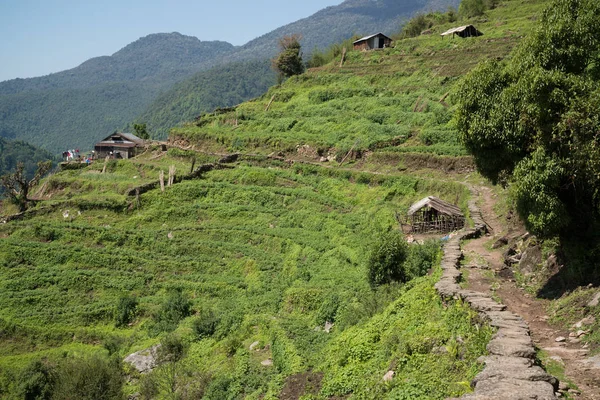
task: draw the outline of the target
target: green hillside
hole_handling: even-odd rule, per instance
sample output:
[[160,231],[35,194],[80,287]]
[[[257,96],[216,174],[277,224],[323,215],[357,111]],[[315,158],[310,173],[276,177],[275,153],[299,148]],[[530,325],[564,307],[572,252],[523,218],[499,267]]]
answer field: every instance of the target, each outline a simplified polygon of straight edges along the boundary
[[[483,367],[477,360],[484,354],[494,330],[462,301],[442,301],[434,287],[441,275],[440,237],[409,244],[398,232],[398,220],[415,201],[434,195],[458,205],[471,225],[467,203],[472,197],[468,184],[485,185],[460,139],[455,120],[458,83],[483,60],[507,60],[513,48],[531,32],[547,0],[505,0],[479,18],[431,26],[431,34],[396,41],[395,47],[375,52],[349,52],[342,67],[339,59],[290,79],[253,100],[194,118],[197,108],[205,107],[193,94],[201,88],[208,97],[217,91],[211,80],[222,78],[233,90],[224,93],[237,103],[238,88],[252,92],[271,78],[267,75],[250,86],[232,76],[247,72],[247,63],[196,76],[193,87],[176,86],[143,121],[163,128],[173,120],[162,106],[188,110],[189,123],[172,128],[166,150],[161,143],[149,145],[144,153],[130,160],[101,160],[83,168],[73,164],[46,178],[34,193],[41,201],[22,218],[0,223],[0,398],[206,399],[445,399],[471,392],[470,382]],[[157,366],[143,375],[123,359],[132,353],[155,348]],[[438,34],[458,24],[474,23],[485,35],[477,38],[441,38]],[[575,322],[568,312],[580,298],[568,296],[554,304],[556,317]],[[161,189],[157,179],[175,167],[174,185]],[[394,268],[392,282],[373,280],[374,272]],[[594,352],[598,349],[598,323],[593,324],[588,341]],[[511,209],[510,199],[502,198],[496,207]],[[490,197],[506,194],[501,188],[489,189]],[[583,318],[582,306],[575,315]]]
[[15,166],[20,162],[24,163],[26,174],[32,177],[39,161],[53,160],[54,156],[50,153],[44,150],[22,141],[14,141],[6,140],[0,137],[0,176],[1,176],[14,170]]
[[220,107],[230,107],[241,103],[246,100],[260,96],[277,81],[269,60],[227,64],[197,74],[190,78],[177,84],[173,88],[157,97],[136,120],[147,124],[153,138],[166,139],[170,129],[183,122],[190,121],[204,113]]

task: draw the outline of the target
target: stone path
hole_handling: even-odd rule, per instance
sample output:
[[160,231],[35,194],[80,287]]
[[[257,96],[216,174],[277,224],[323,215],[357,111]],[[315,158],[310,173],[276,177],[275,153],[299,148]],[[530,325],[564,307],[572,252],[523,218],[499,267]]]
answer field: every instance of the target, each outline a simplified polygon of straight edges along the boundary
[[538,366],[534,365],[535,350],[527,323],[519,316],[506,310],[506,305],[498,303],[488,295],[477,291],[462,289],[459,285],[461,274],[458,267],[462,256],[460,244],[461,240],[475,238],[486,232],[486,225],[474,199],[469,202],[469,211],[475,227],[465,229],[446,243],[442,263],[443,276],[436,285],[437,292],[445,299],[462,299],[483,316],[497,331],[486,348],[490,354],[481,358],[481,362],[485,364],[484,370],[472,381],[474,392],[461,398],[467,400],[509,400],[526,399],[549,400],[557,399],[558,381]]

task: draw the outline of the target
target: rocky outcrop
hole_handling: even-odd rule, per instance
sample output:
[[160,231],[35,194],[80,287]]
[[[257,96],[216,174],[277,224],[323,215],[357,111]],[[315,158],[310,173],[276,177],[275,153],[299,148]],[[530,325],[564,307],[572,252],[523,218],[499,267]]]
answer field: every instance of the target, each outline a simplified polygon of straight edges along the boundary
[[445,299],[463,300],[480,313],[497,331],[486,348],[490,354],[479,359],[485,365],[484,369],[472,382],[474,392],[460,398],[467,400],[509,400],[526,399],[549,400],[557,399],[555,392],[558,388],[558,381],[538,366],[534,365],[535,350],[527,323],[521,317],[507,310],[505,305],[496,302],[488,294],[462,289],[458,283],[461,277],[459,266],[462,255],[460,244],[461,240],[475,238],[486,232],[486,225],[474,200],[469,201],[469,210],[475,227],[463,229],[457,236],[450,239],[444,247],[442,266],[443,274],[436,286],[438,293]]

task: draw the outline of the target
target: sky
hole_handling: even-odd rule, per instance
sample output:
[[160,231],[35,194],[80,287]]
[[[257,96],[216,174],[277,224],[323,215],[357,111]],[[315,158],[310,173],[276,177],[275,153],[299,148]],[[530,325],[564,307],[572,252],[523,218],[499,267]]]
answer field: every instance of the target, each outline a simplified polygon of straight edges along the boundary
[[0,0],[0,81],[11,79],[40,76],[72,68],[93,57],[111,55],[128,44],[151,33],[175,32],[197,37],[201,40],[223,40],[238,46],[281,26],[309,16],[328,6],[341,4],[343,0],[230,0],[226,1],[190,0]]

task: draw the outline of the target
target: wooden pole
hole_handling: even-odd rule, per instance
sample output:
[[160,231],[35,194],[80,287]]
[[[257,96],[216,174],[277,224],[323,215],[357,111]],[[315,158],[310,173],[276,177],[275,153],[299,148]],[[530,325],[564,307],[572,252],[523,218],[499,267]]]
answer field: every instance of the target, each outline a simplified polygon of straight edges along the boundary
[[175,176],[176,169],[174,165],[172,165],[169,167],[169,171],[168,186],[170,187],[173,185]]
[[275,95],[273,95],[265,109],[265,112],[269,110],[271,105],[273,102],[275,98]]
[[342,165],[354,149],[359,142],[361,140],[357,139],[351,148],[342,160],[339,165],[340,166]]
[[162,169],[159,174],[159,178],[161,190],[161,192],[164,192],[165,188],[164,176],[164,172]]
[[346,47],[343,47],[341,60],[339,65],[340,69],[343,65],[345,61],[346,55],[347,50]]
[[103,175],[106,172],[107,164],[110,157],[107,155],[105,159],[103,168],[102,173]]

